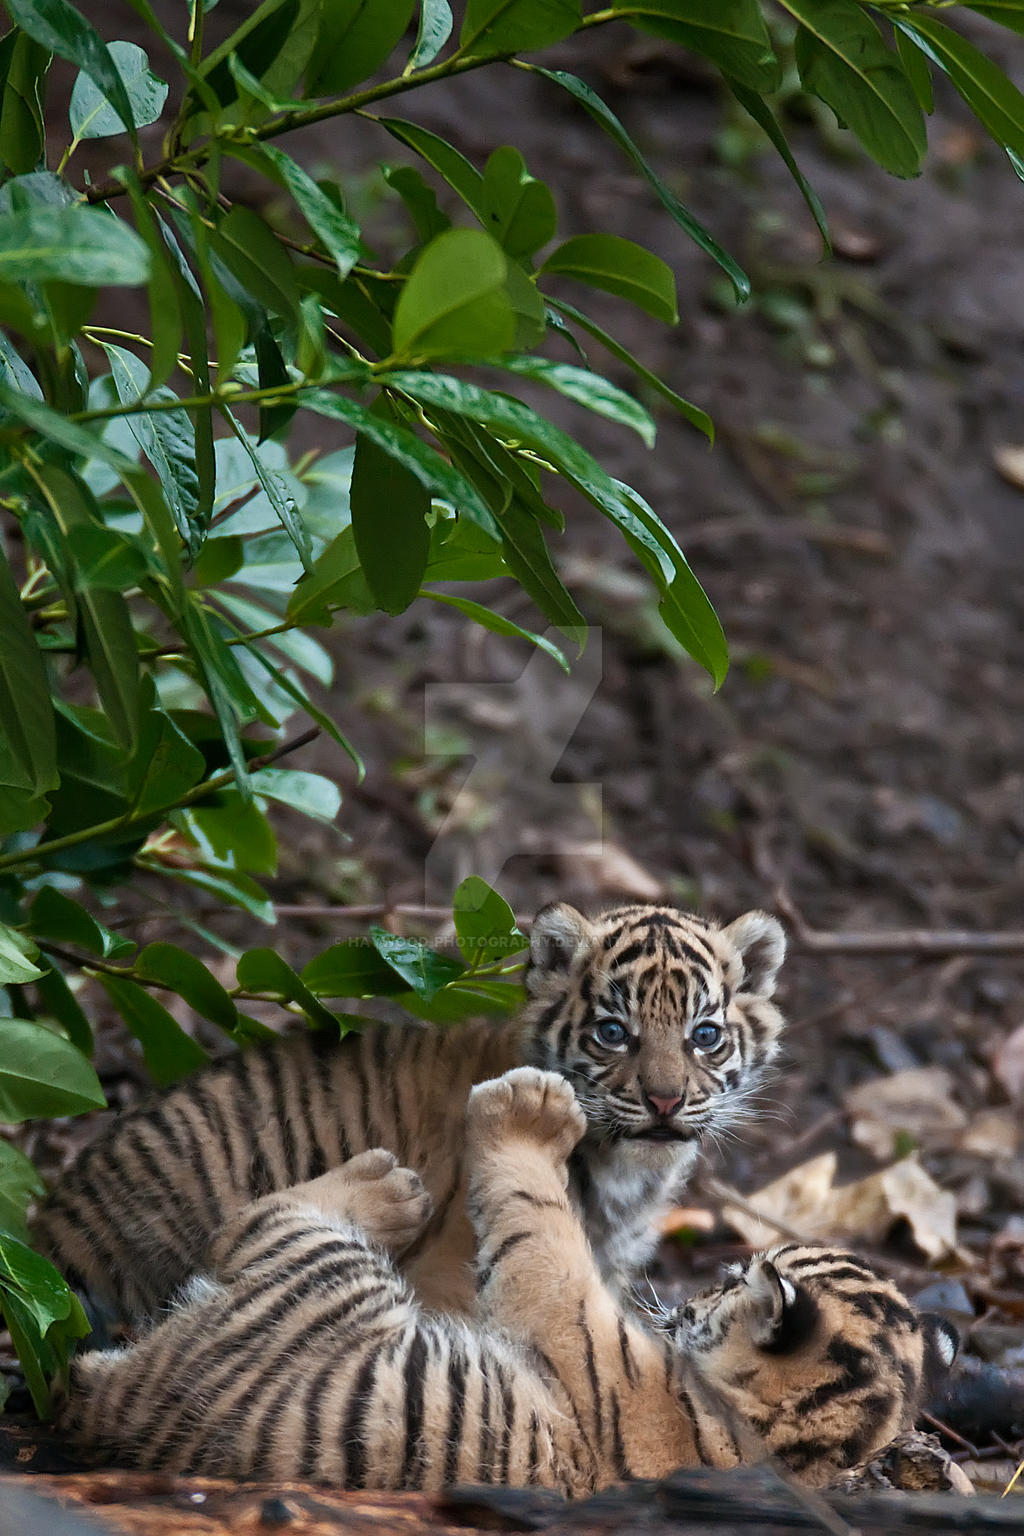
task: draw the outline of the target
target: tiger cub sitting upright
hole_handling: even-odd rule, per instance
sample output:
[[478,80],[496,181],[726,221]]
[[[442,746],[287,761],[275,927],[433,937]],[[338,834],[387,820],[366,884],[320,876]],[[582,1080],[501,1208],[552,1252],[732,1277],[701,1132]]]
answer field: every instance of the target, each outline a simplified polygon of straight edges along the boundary
[[423,1311],[369,1232],[399,1243],[430,1216],[430,1203],[420,1179],[382,1150],[368,1152],[304,1186],[258,1200],[236,1216],[212,1246],[215,1279],[195,1280],[179,1307],[128,1350],[87,1353],[74,1363],[64,1424],[89,1451],[147,1467],[255,1478],[310,1478],[348,1487],[436,1489],[457,1482],[539,1483],[577,1496],[626,1477],[659,1477],[687,1463],[727,1467],[774,1451],[808,1484],[822,1483],[910,1427],[931,1370],[951,1361],[956,1337],[940,1320],[915,1315],[895,1287],[850,1254],[790,1244],[771,1250],[671,1315],[660,1338],[625,1315],[604,1285],[567,1190],[569,1156],[588,1125],[569,1084],[560,1077],[525,1067],[472,1089],[466,1118],[469,1201],[478,1238],[479,1323]]
[[750,911],[726,927],[662,906],[622,906],[590,919],[564,903],[542,909],[532,927],[525,1010],[517,1020],[444,1029],[373,1025],[340,1041],[314,1033],[257,1048],[210,1067],[120,1119],[82,1154],[35,1218],[34,1239],[84,1292],[116,1315],[151,1316],[202,1263],[209,1242],[233,1212],[256,1197],[308,1180],[370,1148],[384,1146],[421,1175],[432,1197],[435,1214],[402,1264],[421,1300],[448,1310],[473,1311],[473,1234],[465,1211],[464,1108],[471,1086],[525,1063],[558,1072],[575,1085],[588,1127],[570,1166],[570,1193],[592,1243],[601,1274],[616,1293],[624,1295],[656,1243],[657,1219],[693,1168],[701,1139],[741,1115],[777,1050],[782,1017],[771,1000],[786,941],[776,919]]

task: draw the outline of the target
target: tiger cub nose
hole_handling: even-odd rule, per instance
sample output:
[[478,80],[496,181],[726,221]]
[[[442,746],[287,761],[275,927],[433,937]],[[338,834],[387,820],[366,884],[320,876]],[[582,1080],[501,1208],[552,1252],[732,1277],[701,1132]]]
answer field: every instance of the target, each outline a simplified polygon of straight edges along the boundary
[[643,1096],[646,1104],[656,1112],[659,1116],[668,1119],[679,1107],[683,1101],[683,1096],[673,1092],[648,1092],[644,1089]]

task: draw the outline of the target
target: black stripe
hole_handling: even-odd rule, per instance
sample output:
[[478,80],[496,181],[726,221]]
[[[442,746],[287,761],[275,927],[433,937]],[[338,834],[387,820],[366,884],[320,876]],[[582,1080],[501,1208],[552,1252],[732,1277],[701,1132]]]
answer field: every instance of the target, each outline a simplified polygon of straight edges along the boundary
[[477,1479],[483,1483],[494,1483],[494,1431],[491,1421],[491,1388],[486,1358],[481,1358],[480,1363],[481,1384],[480,1431],[477,1473]]
[[303,1405],[303,1432],[299,1476],[306,1480],[313,1480],[316,1476],[321,1440],[321,1420],[323,1399],[333,1382],[337,1362],[331,1357],[312,1379],[307,1389]]
[[634,1362],[626,1328],[623,1318],[619,1315],[617,1322],[620,1355],[628,1384],[631,1388],[635,1388],[637,1383],[636,1367]]
[[378,1342],[364,1359],[357,1374],[341,1426],[339,1450],[344,1458],[344,1486],[351,1488],[363,1488],[366,1482],[367,1466],[366,1446],[363,1439],[364,1425],[372,1403],[379,1359],[386,1346],[392,1341],[386,1338]]
[[520,1231],[506,1236],[488,1259],[483,1260],[478,1269],[477,1276],[477,1288],[480,1292],[487,1286],[496,1268],[515,1247],[532,1235],[526,1231]]
[[633,1475],[627,1459],[621,1427],[620,1406],[617,1394],[612,1388],[611,1399],[612,1439],[612,1457],[617,1481],[630,1480]]
[[604,1436],[602,1403],[596,1365],[593,1336],[586,1317],[586,1301],[581,1299],[578,1312],[577,1325],[583,1336],[585,1347],[585,1364],[592,1397],[595,1426],[595,1434],[598,1446],[602,1446]]
[[448,1420],[445,1438],[445,1462],[442,1482],[446,1486],[452,1486],[457,1480],[459,1455],[465,1412],[466,1361],[460,1350],[453,1348],[449,1359],[448,1374],[449,1402]]
[[539,1465],[539,1421],[536,1410],[531,1410],[529,1425],[529,1436],[526,1479],[528,1485],[535,1485],[538,1479]]
[[508,1484],[511,1446],[516,1414],[516,1399],[505,1371],[499,1361],[497,1368],[497,1373],[501,1393],[503,1422],[499,1450],[499,1481],[503,1486]]
[[403,1457],[398,1486],[402,1488],[419,1488],[423,1481],[425,1462],[425,1450],[422,1439],[425,1375],[428,1356],[427,1342],[423,1329],[417,1327],[407,1353],[403,1373],[403,1382],[405,1402],[405,1435]]

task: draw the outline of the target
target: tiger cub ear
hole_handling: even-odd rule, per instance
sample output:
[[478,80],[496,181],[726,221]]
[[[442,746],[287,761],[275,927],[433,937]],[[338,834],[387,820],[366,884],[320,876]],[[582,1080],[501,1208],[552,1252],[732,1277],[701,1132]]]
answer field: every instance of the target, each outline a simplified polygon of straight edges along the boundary
[[761,911],[754,910],[743,915],[720,931],[738,953],[740,964],[729,978],[736,991],[768,998],[774,993],[777,974],[786,954],[786,937],[781,925],[775,918]]
[[536,916],[532,925],[530,941],[530,971],[547,972],[567,971],[583,949],[587,947],[592,937],[591,927],[584,915],[567,903],[557,902],[543,907]]
[[763,1257],[755,1257],[748,1267],[745,1277],[748,1328],[752,1344],[774,1355],[790,1353],[803,1345],[812,1333],[818,1318],[817,1304],[807,1290],[780,1272],[771,1261]]

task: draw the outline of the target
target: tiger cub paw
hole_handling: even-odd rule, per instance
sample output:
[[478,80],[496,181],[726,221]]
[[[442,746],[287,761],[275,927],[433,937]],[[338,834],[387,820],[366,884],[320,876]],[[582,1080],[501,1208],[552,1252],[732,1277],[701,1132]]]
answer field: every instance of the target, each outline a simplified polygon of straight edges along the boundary
[[499,1078],[478,1085],[471,1090],[467,1110],[467,1135],[478,1148],[510,1141],[528,1142],[548,1150],[555,1161],[563,1163],[586,1131],[586,1120],[570,1083],[560,1075],[529,1067],[512,1069]]
[[287,1192],[289,1197],[314,1206],[328,1216],[341,1219],[360,1227],[371,1241],[394,1253],[402,1252],[420,1235],[432,1215],[433,1202],[418,1173],[400,1165],[393,1153],[381,1148],[374,1148],[360,1154],[308,1183],[295,1186]]

